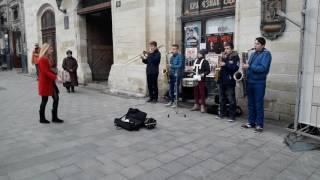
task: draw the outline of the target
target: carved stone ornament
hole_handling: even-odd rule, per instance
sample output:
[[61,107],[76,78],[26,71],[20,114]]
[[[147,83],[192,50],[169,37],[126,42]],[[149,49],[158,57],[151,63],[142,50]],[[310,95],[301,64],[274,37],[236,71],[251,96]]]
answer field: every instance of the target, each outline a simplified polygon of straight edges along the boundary
[[277,14],[278,10],[280,10],[285,13],[286,7],[286,0],[261,0],[261,23],[260,28],[262,35],[268,39],[273,40],[277,39],[278,37],[282,35],[286,27],[286,22],[285,18]]

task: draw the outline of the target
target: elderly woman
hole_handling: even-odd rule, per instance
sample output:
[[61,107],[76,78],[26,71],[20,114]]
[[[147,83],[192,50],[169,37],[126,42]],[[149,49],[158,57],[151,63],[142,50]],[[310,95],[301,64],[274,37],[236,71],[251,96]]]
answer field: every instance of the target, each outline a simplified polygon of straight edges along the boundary
[[55,83],[58,77],[57,76],[51,69],[51,62],[49,58],[52,54],[53,53],[53,49],[49,44],[45,43],[42,47],[40,51],[38,63],[39,67],[39,75],[38,88],[39,94],[42,98],[42,99],[39,112],[40,118],[40,123],[44,123],[46,124],[50,123],[45,117],[45,111],[46,105],[48,101],[48,96],[52,96],[53,100],[52,118],[52,122],[55,123],[63,123],[64,121],[58,118],[57,114],[58,114],[59,95],[59,91]]
[[71,90],[71,92],[75,92],[74,87],[77,86],[78,86],[78,82],[77,73],[78,64],[75,58],[73,57],[72,56],[72,52],[73,51],[69,50],[66,52],[67,56],[63,61],[63,62],[62,66],[65,71],[69,72],[70,76],[70,81],[63,84],[66,88],[68,93],[70,93],[70,88]]

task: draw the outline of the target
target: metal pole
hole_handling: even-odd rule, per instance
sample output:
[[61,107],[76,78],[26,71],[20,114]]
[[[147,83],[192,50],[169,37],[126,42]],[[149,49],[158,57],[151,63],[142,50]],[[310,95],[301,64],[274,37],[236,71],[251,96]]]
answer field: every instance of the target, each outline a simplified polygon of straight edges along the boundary
[[299,117],[300,113],[299,114],[300,107],[301,97],[301,87],[302,81],[301,83],[301,78],[303,71],[303,62],[302,64],[303,58],[304,39],[305,25],[305,15],[307,4],[307,0],[304,0],[302,15],[302,20],[300,28],[300,46],[299,59],[298,72],[297,87],[296,92],[297,90],[296,101],[295,113],[294,126],[294,131],[297,132],[298,128],[299,121]]

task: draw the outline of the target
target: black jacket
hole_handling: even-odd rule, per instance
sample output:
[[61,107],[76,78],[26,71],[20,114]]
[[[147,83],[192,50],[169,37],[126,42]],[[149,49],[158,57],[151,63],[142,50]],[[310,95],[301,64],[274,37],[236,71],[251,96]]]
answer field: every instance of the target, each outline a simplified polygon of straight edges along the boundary
[[235,51],[234,51],[229,55],[224,55],[226,56],[222,58],[222,61],[226,63],[226,65],[221,67],[220,74],[220,78],[218,79],[218,83],[221,84],[226,85],[230,85],[235,86],[236,84],[236,82],[233,77],[234,73],[238,71],[240,63],[240,59],[238,53]]
[[[201,69],[199,69],[198,74],[204,74],[204,77],[202,78],[205,78],[207,74],[208,75],[210,72],[210,66],[208,61],[204,59],[203,64],[202,62]],[[196,59],[194,62],[194,64],[200,64],[202,59],[203,59],[203,58],[199,59]],[[196,68],[193,69],[194,75],[196,72]]]
[[148,59],[142,59],[143,63],[147,64],[146,73],[149,74],[159,74],[159,67],[161,56],[161,54],[157,48],[154,52],[149,54],[147,58]]

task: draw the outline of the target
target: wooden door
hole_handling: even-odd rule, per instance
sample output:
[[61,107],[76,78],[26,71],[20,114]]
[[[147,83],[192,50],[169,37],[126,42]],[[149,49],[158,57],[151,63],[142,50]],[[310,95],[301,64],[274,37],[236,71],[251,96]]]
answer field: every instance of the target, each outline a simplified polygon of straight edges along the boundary
[[51,58],[52,58],[55,68],[57,64],[57,60],[56,43],[56,32],[55,21],[55,17],[54,12],[50,11],[52,10],[48,10],[42,15],[41,20],[41,25],[42,37],[42,41],[43,43],[47,43],[51,45],[53,47],[54,51]]

